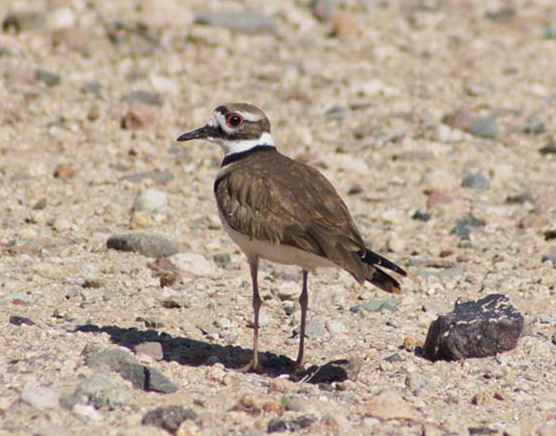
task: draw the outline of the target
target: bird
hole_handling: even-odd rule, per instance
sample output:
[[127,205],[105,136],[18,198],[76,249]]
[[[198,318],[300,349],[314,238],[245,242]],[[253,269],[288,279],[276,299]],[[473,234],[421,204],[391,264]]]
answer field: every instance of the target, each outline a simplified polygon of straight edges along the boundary
[[299,300],[301,311],[298,354],[295,363],[295,370],[303,370],[305,337],[308,305],[308,276],[319,268],[335,267],[348,271],[359,284],[368,282],[389,293],[401,293],[401,286],[398,280],[384,270],[389,270],[400,276],[407,276],[407,272],[396,264],[367,247],[345,203],[329,180],[315,168],[278,152],[271,133],[271,122],[261,108],[249,103],[227,103],[215,108],[209,121],[203,126],[180,135],[176,141],[205,140],[220,146],[225,154],[213,185],[219,217],[225,230],[247,258],[251,276],[253,316],[253,353],[250,361],[242,370],[260,372],[262,368],[258,350],[259,340],[259,314],[262,303],[258,283],[259,260],[301,267],[302,285]]

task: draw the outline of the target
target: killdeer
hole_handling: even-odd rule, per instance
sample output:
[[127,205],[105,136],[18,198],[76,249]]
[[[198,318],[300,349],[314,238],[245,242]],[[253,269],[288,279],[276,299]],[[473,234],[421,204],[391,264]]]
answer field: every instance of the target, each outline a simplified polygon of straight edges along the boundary
[[253,292],[252,301],[254,312],[253,358],[245,370],[261,370],[258,353],[259,311],[262,303],[259,293],[257,276],[259,260],[263,259],[282,264],[296,265],[302,268],[302,289],[299,299],[301,310],[301,321],[298,353],[295,366],[303,368],[305,331],[308,302],[308,273],[320,267],[338,267],[347,271],[362,285],[366,280],[386,292],[399,293],[401,289],[398,281],[382,270],[387,269],[405,277],[407,273],[394,263],[367,248],[345,204],[331,183],[316,169],[277,152],[271,133],[271,124],[264,112],[253,104],[233,103],[217,106],[209,122],[204,126],[181,135],[176,141],[204,139],[219,145],[225,154],[214,184],[214,192],[221,221],[225,230],[246,256],[249,263]]

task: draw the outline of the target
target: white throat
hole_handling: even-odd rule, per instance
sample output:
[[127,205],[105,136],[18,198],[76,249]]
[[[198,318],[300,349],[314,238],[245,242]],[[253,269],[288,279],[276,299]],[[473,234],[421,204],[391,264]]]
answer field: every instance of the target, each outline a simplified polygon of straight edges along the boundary
[[237,140],[233,141],[227,140],[223,140],[219,138],[214,138],[213,141],[220,145],[224,151],[226,156],[230,155],[244,152],[254,148],[258,146],[274,146],[274,142],[272,137],[269,132],[263,132],[260,137],[256,139],[244,140]]

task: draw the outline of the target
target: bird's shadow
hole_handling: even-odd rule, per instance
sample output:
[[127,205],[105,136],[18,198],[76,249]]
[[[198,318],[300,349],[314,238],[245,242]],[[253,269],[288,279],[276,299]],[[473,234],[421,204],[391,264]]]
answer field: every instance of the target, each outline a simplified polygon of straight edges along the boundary
[[[107,333],[110,337],[113,343],[133,350],[136,345],[145,342],[159,342],[163,352],[163,360],[177,362],[183,365],[195,367],[204,366],[211,366],[217,363],[223,364],[227,369],[238,370],[245,366],[252,356],[252,350],[232,345],[224,346],[184,337],[175,337],[169,334],[152,329],[142,330],[135,328],[124,328],[112,325],[104,326],[99,326],[92,324],[84,324],[76,327],[75,331],[94,334]],[[283,355],[279,355],[269,352],[262,352],[260,356],[262,367],[261,375],[272,377],[288,375],[290,380],[297,381],[304,381],[317,384],[328,384],[356,378],[361,366],[360,361],[344,360],[337,360],[329,362],[321,366],[314,365],[302,371],[296,370],[294,361]]]

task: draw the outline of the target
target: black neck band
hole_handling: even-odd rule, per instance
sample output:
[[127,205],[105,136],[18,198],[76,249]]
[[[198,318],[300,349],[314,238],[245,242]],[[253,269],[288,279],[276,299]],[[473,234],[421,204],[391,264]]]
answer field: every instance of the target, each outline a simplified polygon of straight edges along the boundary
[[258,152],[275,150],[275,146],[264,144],[258,145],[254,147],[244,151],[231,154],[225,156],[222,162],[221,167],[223,167],[227,165],[240,160],[254,153]]

